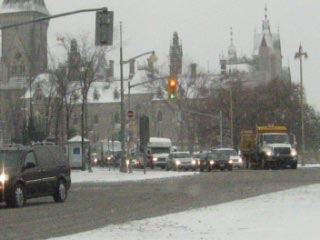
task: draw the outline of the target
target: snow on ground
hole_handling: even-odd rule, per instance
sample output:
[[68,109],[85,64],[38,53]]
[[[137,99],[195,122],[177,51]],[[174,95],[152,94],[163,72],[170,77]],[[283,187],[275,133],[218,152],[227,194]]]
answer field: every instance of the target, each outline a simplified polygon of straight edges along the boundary
[[[160,240],[164,239],[185,240],[192,240],[196,239],[209,240],[227,240],[231,239],[244,240],[261,240],[278,239],[299,240],[303,239],[312,240],[320,239],[318,233],[320,214],[320,183],[311,185],[274,193],[266,194],[260,196],[204,208],[196,209],[174,214],[142,220],[134,221],[119,225],[110,225],[104,228],[53,239],[58,240],[81,240],[88,239],[95,240],[110,239],[117,240],[121,239],[132,240],[141,240],[145,239]],[[190,174],[197,174],[192,172],[181,172],[149,171],[145,174],[141,171],[125,174],[115,170],[98,169],[94,168],[92,173],[80,171],[72,171],[72,178],[73,182],[93,181],[114,181],[141,180],[147,178],[172,177]],[[313,167],[320,167],[320,165],[313,165]],[[308,165],[303,167],[312,167]]]

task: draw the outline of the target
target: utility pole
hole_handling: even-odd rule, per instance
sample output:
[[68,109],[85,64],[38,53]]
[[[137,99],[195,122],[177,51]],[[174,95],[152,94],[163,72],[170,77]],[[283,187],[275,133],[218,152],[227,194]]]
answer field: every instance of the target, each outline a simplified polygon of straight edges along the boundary
[[122,22],[120,22],[120,92],[121,92],[120,96],[121,100],[120,107],[120,111],[121,127],[120,132],[121,152],[120,172],[126,172],[125,150],[124,141],[125,123],[124,104],[124,100],[123,73],[123,58],[122,39]]
[[300,63],[300,96],[301,114],[301,141],[302,145],[301,154],[301,163],[303,167],[305,163],[304,159],[305,147],[305,138],[304,119],[304,103],[303,84],[302,63],[302,57],[307,58],[308,56],[306,52],[303,52],[302,46],[300,42],[300,44],[299,49],[297,53],[295,53],[295,59],[299,59]]
[[234,134],[233,119],[233,95],[232,90],[233,92],[233,86],[231,86],[230,89],[230,132],[231,144],[231,148],[235,147],[234,146]]

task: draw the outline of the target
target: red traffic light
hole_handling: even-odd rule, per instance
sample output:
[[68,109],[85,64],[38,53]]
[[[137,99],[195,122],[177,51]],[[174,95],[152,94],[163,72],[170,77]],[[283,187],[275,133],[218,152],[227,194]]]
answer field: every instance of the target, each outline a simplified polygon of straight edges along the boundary
[[168,79],[168,99],[169,101],[173,101],[177,100],[177,91],[178,83],[176,78],[172,77]]
[[177,79],[173,78],[170,78],[169,81],[169,87],[172,88],[176,88],[177,86]]

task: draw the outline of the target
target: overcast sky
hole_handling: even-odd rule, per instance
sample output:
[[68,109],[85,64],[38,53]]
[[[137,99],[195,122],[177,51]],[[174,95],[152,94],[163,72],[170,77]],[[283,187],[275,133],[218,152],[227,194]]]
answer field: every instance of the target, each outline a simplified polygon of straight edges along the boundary
[[[261,25],[265,13],[264,9],[266,4],[268,9],[268,15],[272,32],[277,32],[279,27],[284,67],[290,65],[294,83],[300,81],[299,70],[299,61],[294,59],[294,55],[298,50],[300,42],[310,58],[303,62],[303,81],[306,88],[307,102],[320,111],[319,81],[320,71],[320,33],[319,29],[320,19],[320,0],[314,0],[171,0],[55,0],[45,0],[47,8],[51,14],[55,14],[82,9],[91,8],[108,7],[109,10],[113,10],[115,15],[115,44],[119,40],[119,21],[123,23],[123,50],[125,59],[129,58],[144,52],[155,50],[159,58],[159,64],[168,62],[169,46],[172,39],[173,32],[177,31],[182,42],[184,54],[184,63],[196,62],[202,70],[208,70],[213,71],[219,69],[219,56],[227,53],[227,49],[230,43],[230,27],[233,28],[234,41],[239,55],[251,56],[253,51],[253,41],[254,29],[261,32]],[[56,41],[56,37],[71,34],[77,36],[84,34],[90,34],[94,38],[95,13],[83,13],[62,18],[51,20],[49,28],[49,46],[52,52],[60,52]],[[118,62],[119,52],[117,48],[110,57]]]

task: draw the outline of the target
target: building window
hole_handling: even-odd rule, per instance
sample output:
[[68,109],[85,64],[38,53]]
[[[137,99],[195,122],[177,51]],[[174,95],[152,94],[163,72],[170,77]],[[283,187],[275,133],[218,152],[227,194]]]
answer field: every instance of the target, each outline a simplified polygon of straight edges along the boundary
[[93,123],[96,124],[100,123],[99,122],[99,118],[98,115],[94,115]]
[[157,116],[157,121],[160,122],[161,122],[163,118],[162,113],[161,111],[158,111]]
[[113,94],[113,98],[116,100],[120,98],[120,94],[117,89],[115,89]]
[[20,64],[20,75],[25,75],[25,65],[24,64]]
[[120,120],[119,113],[117,112],[114,117],[114,122],[116,123],[120,123]]
[[100,94],[96,88],[93,93],[93,99],[97,101],[98,99],[99,101],[100,95]]

